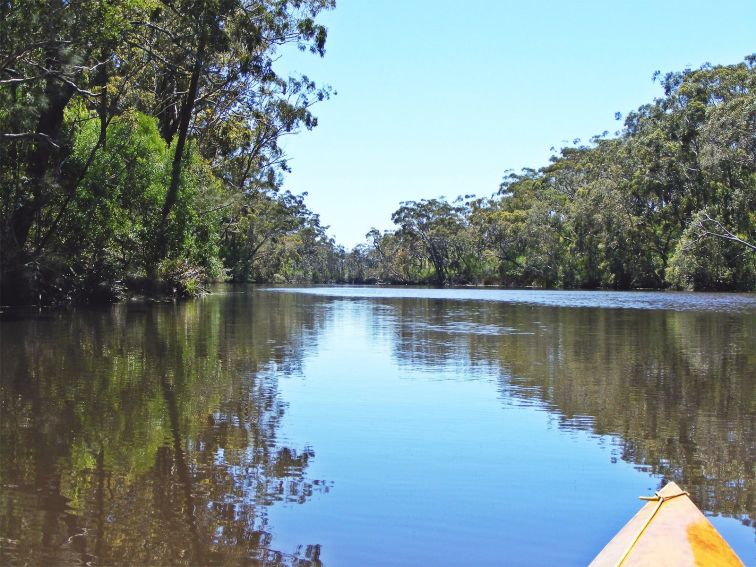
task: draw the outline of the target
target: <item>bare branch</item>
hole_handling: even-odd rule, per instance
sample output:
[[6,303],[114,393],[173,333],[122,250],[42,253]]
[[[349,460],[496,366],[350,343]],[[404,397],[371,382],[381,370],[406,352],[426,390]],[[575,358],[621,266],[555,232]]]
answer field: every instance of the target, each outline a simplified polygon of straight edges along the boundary
[[83,95],[91,97],[98,97],[100,93],[95,93],[79,87],[73,80],[69,78],[59,71],[52,70],[36,62],[26,60],[27,64],[36,68],[42,71],[45,78],[52,77],[62,82],[72,88],[76,92]]
[[8,79],[4,80],[0,80],[0,87],[5,86],[11,86],[39,80],[44,79],[48,75],[44,74],[40,75],[31,77]]
[[[692,228],[698,231],[702,237],[709,236],[739,243],[752,251],[756,252],[756,245],[741,239],[729,230],[718,220],[713,218],[707,213],[702,213],[702,220]],[[712,225],[712,229],[707,228],[706,224]]]
[[13,142],[18,141],[31,140],[45,143],[56,149],[60,148],[58,144],[55,143],[49,135],[43,133],[27,132],[25,133],[0,133],[0,139]]

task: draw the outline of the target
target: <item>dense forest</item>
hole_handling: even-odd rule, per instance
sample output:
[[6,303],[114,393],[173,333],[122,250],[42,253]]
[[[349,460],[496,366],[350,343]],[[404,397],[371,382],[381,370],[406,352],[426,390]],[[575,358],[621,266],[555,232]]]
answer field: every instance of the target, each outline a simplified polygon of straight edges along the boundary
[[318,125],[312,108],[331,94],[309,78],[280,76],[275,63],[288,45],[323,56],[327,32],[316,18],[334,5],[334,0],[117,0],[109,2],[67,2],[63,0],[6,0],[0,5],[0,303],[114,300],[133,294],[199,294],[209,281],[405,283],[601,288],[677,288],[703,290],[754,290],[756,280],[756,54],[730,66],[705,66],[660,77],[665,95],[627,115],[621,132],[564,148],[545,167],[508,174],[495,196],[402,202],[392,217],[396,230],[367,232],[367,243],[349,251],[336,244],[302,195],[281,188],[287,165],[281,138]]
[[392,216],[397,230],[368,233],[370,243],[351,252],[349,265],[358,269],[353,278],[370,281],[446,283],[483,283],[523,286],[624,289],[669,287],[700,290],[754,290],[756,279],[756,55],[749,56],[743,63],[726,66],[703,65],[700,69],[667,74],[660,80],[665,95],[627,115],[623,130],[616,136],[598,135],[587,144],[564,148],[546,167],[508,174],[493,198],[461,197],[451,202],[443,198],[404,202]]
[[[333,0],[117,0],[106,2],[70,2],[63,0],[12,0],[0,2],[0,247],[2,254],[0,281],[3,303],[96,299],[113,300],[129,292],[194,294],[209,280],[258,278],[311,279],[314,274],[327,273],[323,251],[333,249],[317,216],[305,207],[302,196],[281,191],[282,173],[288,169],[280,143],[282,137],[317,125],[310,108],[330,94],[307,77],[282,77],[274,65],[286,45],[324,55],[326,29],[316,21],[318,14],[333,6]],[[271,255],[270,247],[283,250]]]

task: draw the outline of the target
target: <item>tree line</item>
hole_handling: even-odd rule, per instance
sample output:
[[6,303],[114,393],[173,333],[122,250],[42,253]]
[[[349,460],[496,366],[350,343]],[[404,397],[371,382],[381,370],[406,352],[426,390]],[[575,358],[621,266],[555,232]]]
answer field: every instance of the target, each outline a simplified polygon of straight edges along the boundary
[[756,55],[749,55],[742,63],[669,73],[659,79],[665,95],[627,115],[623,129],[616,136],[598,135],[588,143],[564,148],[545,167],[507,174],[497,194],[490,198],[460,197],[453,201],[442,198],[403,202],[391,217],[397,228],[382,233],[374,229],[368,233],[368,243],[353,250],[348,259],[352,280],[398,283],[467,284],[580,288],[675,288],[701,290],[756,290]]
[[282,190],[282,180],[289,167],[279,141],[285,136],[317,126],[312,106],[328,98],[331,92],[307,77],[281,77],[274,63],[288,45],[323,56],[327,32],[317,18],[334,0],[115,0],[111,2],[69,2],[65,0],[10,0],[0,3],[0,304],[115,299],[134,293],[193,295],[211,281],[461,284],[587,288],[755,289],[756,285],[756,68],[756,54],[735,65],[703,67],[662,76],[663,96],[627,115],[622,132],[564,148],[545,167],[507,174],[497,194],[484,199],[469,195],[451,201],[442,198],[403,202],[393,215],[394,231],[369,231],[366,243],[348,251],[334,241],[301,195]]
[[[129,290],[194,294],[208,281],[226,278],[268,278],[270,273],[306,277],[319,268],[315,252],[328,239],[316,216],[303,205],[302,196],[281,191],[282,174],[288,169],[280,138],[318,124],[311,107],[331,93],[306,77],[283,77],[274,64],[286,45],[323,56],[327,33],[316,17],[334,5],[334,0],[115,0],[108,2],[53,0],[7,0],[0,3],[0,289],[3,303],[117,298]],[[278,265],[254,271],[253,267],[262,258],[274,258]],[[275,244],[285,248],[285,253],[274,256],[262,248]]]

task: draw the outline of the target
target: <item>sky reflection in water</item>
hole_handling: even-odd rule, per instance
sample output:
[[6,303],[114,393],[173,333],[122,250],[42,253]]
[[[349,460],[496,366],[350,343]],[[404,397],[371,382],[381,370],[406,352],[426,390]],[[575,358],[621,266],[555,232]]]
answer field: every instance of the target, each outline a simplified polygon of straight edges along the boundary
[[[664,478],[682,481],[705,509],[738,519],[714,520],[745,558],[753,552],[753,530],[741,524],[753,516],[753,357],[746,351],[753,342],[753,297],[741,295],[639,294],[572,292],[513,292],[501,290],[431,290],[376,288],[307,288],[283,291],[322,297],[333,318],[304,371],[305,379],[283,385],[290,408],[292,438],[307,437],[318,447],[319,460],[312,465],[338,487],[323,510],[351,520],[335,534],[316,531],[318,541],[338,540],[329,546],[349,564],[486,562],[520,564],[583,564],[638,509],[637,495],[656,491]],[[317,524],[318,502],[295,518],[281,511],[281,520],[302,529]],[[345,462],[338,456],[344,446],[359,447],[360,456]],[[386,548],[402,550],[399,558],[374,560]],[[631,309],[591,308],[591,297],[595,303]],[[366,496],[364,485],[382,484]],[[333,447],[332,459],[322,456]],[[740,446],[722,449],[730,441]]]

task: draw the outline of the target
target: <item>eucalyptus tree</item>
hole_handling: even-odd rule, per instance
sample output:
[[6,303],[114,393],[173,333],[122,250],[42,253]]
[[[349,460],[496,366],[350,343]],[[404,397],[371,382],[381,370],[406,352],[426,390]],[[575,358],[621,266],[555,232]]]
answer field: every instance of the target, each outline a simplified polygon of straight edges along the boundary
[[[88,209],[102,221],[107,203],[116,203],[126,211],[121,220],[139,215],[144,237],[140,246],[152,259],[146,263],[153,278],[161,276],[164,266],[193,265],[198,259],[191,246],[203,239],[214,243],[222,228],[198,221],[224,209],[232,219],[261,191],[277,191],[281,172],[287,169],[279,137],[316,125],[311,106],[329,95],[308,78],[279,77],[273,65],[282,47],[289,44],[323,55],[327,30],[315,22],[318,13],[333,6],[333,0],[120,0],[109,2],[67,2],[63,0],[10,0],[0,4],[0,246],[3,250],[0,282],[5,300],[15,291],[55,287],[78,250],[64,233],[86,232],[95,225],[82,220],[81,211]],[[153,117],[171,158],[158,192],[146,184],[134,189],[151,194],[150,209],[131,210],[117,197],[133,190],[119,185],[126,177],[102,166],[107,162],[114,166],[119,160],[106,158],[109,127],[127,115]],[[223,198],[219,198],[214,179],[197,180],[200,169],[224,182]],[[199,260],[206,265],[214,253],[211,245]],[[70,222],[85,222],[85,227],[65,225]],[[93,174],[94,165],[99,164],[97,179]]]
[[[136,103],[158,119],[163,137],[174,148],[169,184],[159,218],[164,231],[170,228],[172,211],[178,197],[187,146],[193,134],[204,156],[210,160],[227,183],[236,190],[245,190],[251,181],[270,174],[270,167],[281,163],[280,136],[301,126],[314,127],[315,120],[308,110],[313,101],[326,97],[326,91],[317,88],[310,79],[288,80],[276,74],[274,63],[277,52],[284,44],[293,44],[321,55],[325,51],[326,29],[314,21],[318,13],[333,6],[333,0],[180,0],[173,2],[160,2],[135,25],[128,45],[142,52],[143,70],[142,84],[149,85],[149,91],[138,96]],[[158,250],[158,260],[170,253],[164,243]]]
[[398,227],[397,236],[417,245],[419,250],[431,265],[433,272],[433,278],[436,284],[442,285],[448,282],[451,264],[456,260],[455,253],[458,252],[455,240],[464,227],[464,207],[450,203],[441,197],[440,199],[423,199],[419,201],[405,201],[392,215],[392,220]]
[[310,225],[317,225],[319,222],[314,214],[307,207],[304,202],[305,195],[296,195],[287,191],[278,193],[261,192],[250,194],[245,200],[236,217],[227,219],[223,224],[223,252],[224,262],[229,266],[231,278],[236,281],[255,281],[264,280],[268,266],[275,264],[274,257],[278,251],[278,243],[285,236],[294,234]]
[[469,232],[478,240],[476,254],[482,259],[480,275],[487,281],[494,279],[505,285],[539,285],[549,287],[562,284],[561,272],[565,248],[565,197],[550,185],[564,180],[552,173],[548,178],[542,170],[525,170],[520,174],[509,173],[500,186],[498,195],[488,199],[473,200],[466,215],[470,226]]
[[[0,165],[1,219],[0,244],[3,254],[0,270],[0,286],[6,293],[27,287],[23,280],[38,260],[98,151],[104,146],[107,128],[119,91],[111,89],[111,77],[118,72],[119,61],[115,54],[121,37],[134,14],[139,12],[146,2],[139,0],[116,0],[112,2],[67,2],[63,0],[13,0],[0,4]],[[73,105],[88,109],[99,122],[99,134],[86,159],[73,163],[69,159],[75,128],[66,118],[66,113]],[[58,196],[56,207],[50,207]]]
[[672,283],[687,287],[721,289],[754,285],[754,263],[751,252],[731,238],[719,242],[707,241],[726,231],[745,243],[756,238],[756,219],[753,214],[756,202],[756,56],[750,55],[740,64],[724,66],[705,65],[698,69],[666,74],[661,82],[666,95],[628,117],[625,135],[646,166],[647,173],[637,186],[643,194],[657,195],[652,222],[672,237],[669,249],[669,263],[673,268]]
[[382,234],[372,229],[368,253],[359,255],[366,264],[365,272],[379,280],[401,282],[496,281],[506,285],[631,288],[676,286],[697,289],[755,289],[756,281],[756,55],[752,55],[736,65],[712,66],[668,74],[661,78],[663,95],[626,116],[623,130],[611,138],[605,132],[585,143],[563,148],[545,167],[507,174],[496,195],[458,205],[439,199],[403,202],[392,218],[399,228]]

